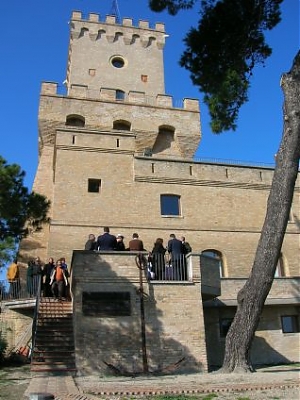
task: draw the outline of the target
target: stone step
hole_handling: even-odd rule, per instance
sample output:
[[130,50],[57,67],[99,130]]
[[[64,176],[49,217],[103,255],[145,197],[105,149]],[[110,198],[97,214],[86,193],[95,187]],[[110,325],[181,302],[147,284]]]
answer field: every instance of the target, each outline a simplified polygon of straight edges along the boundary
[[77,372],[77,370],[75,366],[73,367],[62,367],[60,368],[56,366],[48,365],[50,366],[32,366],[31,371],[34,372],[46,372],[50,373],[55,372]]
[[35,345],[33,350],[31,366],[31,371],[44,373],[59,372],[76,372],[75,355],[73,332],[72,303],[70,302],[56,301],[52,298],[43,298],[40,303],[36,329]]
[[41,350],[36,350],[33,352],[32,359],[39,358],[55,359],[59,359],[61,360],[65,358],[63,357],[68,357],[73,355],[75,353],[75,349],[62,351],[56,350],[51,350],[39,349]]

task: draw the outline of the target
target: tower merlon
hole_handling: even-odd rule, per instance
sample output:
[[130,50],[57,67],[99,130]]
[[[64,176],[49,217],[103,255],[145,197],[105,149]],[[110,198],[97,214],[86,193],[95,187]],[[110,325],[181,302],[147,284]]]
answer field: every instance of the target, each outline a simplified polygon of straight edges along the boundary
[[[71,21],[81,21],[97,23],[101,23],[101,16],[96,13],[89,13],[88,18],[84,18],[81,11],[72,11]],[[127,27],[130,26],[135,27],[133,23],[133,19],[128,17],[123,18],[121,23],[118,23],[115,15],[107,15],[102,23],[115,25],[119,27],[123,25]],[[165,24],[161,22],[156,22],[154,29],[150,27],[149,21],[145,20],[140,20],[136,28],[151,30],[154,30],[160,32],[165,33]]]
[[44,95],[54,95],[58,94],[58,83],[54,82],[42,82],[41,89],[41,94]]
[[[67,97],[105,101],[132,103],[133,104],[147,105],[156,107],[171,108],[182,108],[185,110],[199,112],[199,99],[184,98],[181,107],[173,107],[173,97],[165,94],[159,94],[156,96],[147,96],[145,92],[137,91],[129,91],[125,96],[123,100],[117,99],[117,89],[102,87],[97,90],[90,90],[87,85],[72,84],[69,89]],[[53,82],[43,82],[41,88],[41,95],[61,95],[58,91],[59,87],[57,83]]]
[[197,99],[188,98],[184,98],[183,101],[183,108],[192,111],[198,111],[200,110],[199,105],[199,100]]

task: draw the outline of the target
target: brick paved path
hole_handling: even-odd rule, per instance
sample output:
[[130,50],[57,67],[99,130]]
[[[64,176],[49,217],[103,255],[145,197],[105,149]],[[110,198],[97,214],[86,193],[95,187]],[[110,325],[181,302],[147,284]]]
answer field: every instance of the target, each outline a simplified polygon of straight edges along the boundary
[[25,393],[28,399],[30,393],[49,393],[54,394],[56,400],[88,400],[98,398],[106,398],[132,396],[139,396],[161,394],[194,394],[239,392],[243,392],[247,390],[255,391],[262,390],[272,390],[276,388],[294,388],[297,394],[297,388],[299,388],[300,368],[288,369],[269,369],[259,372],[239,375],[229,374],[199,374],[183,375],[155,376],[131,378],[119,377],[103,377],[91,376],[74,378],[71,376],[39,376],[33,377]]

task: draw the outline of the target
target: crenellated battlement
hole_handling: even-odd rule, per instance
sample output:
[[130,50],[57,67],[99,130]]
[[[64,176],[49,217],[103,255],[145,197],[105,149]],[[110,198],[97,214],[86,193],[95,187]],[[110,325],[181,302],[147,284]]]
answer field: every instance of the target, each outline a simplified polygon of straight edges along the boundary
[[[174,106],[173,96],[163,94],[159,94],[156,96],[147,96],[144,92],[132,91],[124,94],[124,99],[117,98],[117,90],[109,88],[98,88],[100,90],[90,89],[85,85],[80,85],[72,84],[68,91],[68,96],[83,99],[92,99],[106,101],[124,102],[133,104],[146,105],[157,107],[172,108],[182,108],[185,110],[199,112],[199,99],[184,98],[181,106]],[[53,82],[42,82],[41,95],[58,95],[58,84]]]
[[115,15],[107,15],[104,21],[101,21],[100,14],[90,13],[88,19],[84,19],[80,11],[75,11],[72,13],[71,24],[71,39],[78,39],[86,35],[88,35],[91,41],[97,41],[105,38],[109,43],[113,43],[119,40],[123,40],[126,45],[130,45],[139,42],[143,47],[147,47],[155,43],[159,49],[163,49],[167,35],[165,33],[165,25],[162,23],[156,23],[154,29],[150,27],[149,22],[150,21],[140,20],[137,26],[133,26],[133,18],[123,18],[121,23],[117,23]]

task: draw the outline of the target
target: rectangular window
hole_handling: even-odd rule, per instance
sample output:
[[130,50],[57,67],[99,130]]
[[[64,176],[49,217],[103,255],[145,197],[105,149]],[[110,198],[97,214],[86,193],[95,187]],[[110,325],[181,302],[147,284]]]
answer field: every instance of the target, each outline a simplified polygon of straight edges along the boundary
[[101,184],[101,180],[99,179],[88,179],[88,192],[94,193],[98,193],[100,192]]
[[131,316],[131,305],[130,292],[82,292],[82,311],[85,316],[100,317],[108,317],[127,316]]
[[291,315],[289,316],[281,316],[281,320],[282,332],[285,333],[294,333],[299,332],[299,319],[297,315]]
[[176,195],[169,195],[163,194],[165,195],[161,195],[160,199],[161,205],[161,215],[168,216],[179,216],[180,214],[180,196]]
[[227,334],[233,320],[233,318],[222,318],[224,319],[220,319],[219,323],[220,331],[220,336],[221,338],[225,338]]

